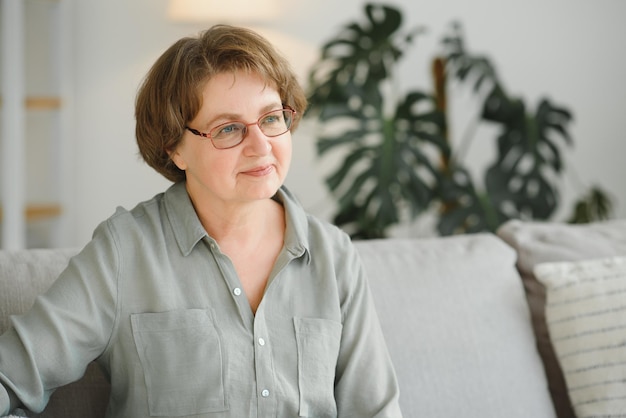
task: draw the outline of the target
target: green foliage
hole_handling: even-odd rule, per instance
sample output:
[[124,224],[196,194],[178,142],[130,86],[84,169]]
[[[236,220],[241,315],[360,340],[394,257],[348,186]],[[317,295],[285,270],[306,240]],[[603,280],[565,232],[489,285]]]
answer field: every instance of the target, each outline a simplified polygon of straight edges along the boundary
[[594,186],[587,194],[583,196],[575,203],[573,212],[567,222],[576,224],[587,223],[597,220],[608,220],[612,211],[612,201],[602,189]]
[[[402,32],[402,12],[392,7],[379,4],[366,4],[364,22],[348,23],[339,34],[323,46],[321,57],[309,74],[310,106],[307,116],[316,116],[324,128],[318,139],[318,152],[321,156],[338,151],[344,158],[340,165],[325,181],[340,205],[333,221],[348,230],[357,238],[384,238],[389,227],[408,217],[413,218],[434,207],[439,211],[438,230],[443,235],[467,232],[492,231],[508,219],[549,219],[559,204],[558,180],[563,171],[562,147],[573,144],[568,129],[572,116],[568,110],[543,98],[535,110],[529,112],[523,99],[509,96],[499,79],[496,69],[487,57],[471,54],[466,49],[459,25],[453,25],[442,43],[446,75],[472,87],[477,96],[482,98],[479,122],[497,126],[496,158],[486,169],[479,184],[471,177],[457,150],[452,148],[446,137],[447,130],[445,108],[438,107],[439,99],[424,91],[412,90],[398,97],[394,93],[394,71],[422,28]],[[605,195],[599,190],[600,202]]]
[[374,238],[384,236],[386,229],[399,221],[403,209],[417,215],[427,208],[435,197],[435,186],[441,174],[440,169],[425,153],[424,145],[428,144],[442,154],[449,153],[448,145],[440,134],[444,123],[443,115],[435,110],[432,96],[419,91],[411,91],[394,102],[390,112],[386,112],[385,83],[391,76],[394,67],[403,55],[403,50],[413,39],[420,29],[404,34],[400,33],[401,15],[397,10],[383,6],[366,5],[366,24],[352,23],[333,40],[324,45],[321,58],[310,74],[311,95],[309,113],[315,113],[321,122],[330,126],[329,132],[318,139],[318,151],[321,156],[340,147],[347,155],[340,167],[326,180],[329,188],[338,195],[339,210],[334,219],[335,223],[352,229],[353,237]]
[[569,110],[555,105],[543,97],[534,112],[529,113],[522,98],[509,97],[499,79],[496,70],[488,58],[467,53],[459,25],[454,25],[451,34],[443,39],[449,74],[464,83],[473,83],[474,91],[480,92],[486,85],[489,89],[482,104],[481,119],[498,127],[496,160],[485,170],[483,182],[486,191],[479,195],[471,179],[453,156],[450,165],[451,174],[442,186],[441,196],[448,209],[442,213],[438,227],[441,233],[493,231],[501,224],[510,218],[535,219],[548,219],[556,210],[559,200],[557,179],[564,169],[560,150],[563,145],[572,145],[572,140],[567,129],[572,118]]

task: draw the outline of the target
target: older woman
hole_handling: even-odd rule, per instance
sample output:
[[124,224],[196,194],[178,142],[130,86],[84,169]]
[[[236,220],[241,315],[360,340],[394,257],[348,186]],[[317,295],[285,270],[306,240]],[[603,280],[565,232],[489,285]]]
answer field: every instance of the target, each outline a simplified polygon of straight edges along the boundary
[[400,417],[397,384],[359,258],[348,237],[336,228],[307,215],[283,184],[291,161],[291,134],[306,108],[306,98],[288,64],[267,41],[251,31],[229,26],[216,26],[194,38],[183,38],[167,50],[151,69],[136,97],[137,143],[146,162],[174,183],[169,189],[129,211],[120,209],[96,229],[92,241],[74,258],[50,290],[27,315],[14,319],[13,327],[0,338],[0,415],[22,405],[36,412],[43,409],[52,390],[80,378],[89,362],[96,359],[110,379],[112,388],[107,417],[187,416],[206,417]]

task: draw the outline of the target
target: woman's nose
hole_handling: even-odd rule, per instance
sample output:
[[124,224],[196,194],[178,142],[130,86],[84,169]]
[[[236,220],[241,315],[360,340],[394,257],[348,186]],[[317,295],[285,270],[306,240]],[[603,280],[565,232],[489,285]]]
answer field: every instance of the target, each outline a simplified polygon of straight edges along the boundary
[[270,137],[266,136],[261,130],[258,125],[253,125],[248,127],[248,131],[246,136],[244,139],[244,147],[248,150],[253,154],[260,155],[265,155],[269,153],[272,149],[270,141]]

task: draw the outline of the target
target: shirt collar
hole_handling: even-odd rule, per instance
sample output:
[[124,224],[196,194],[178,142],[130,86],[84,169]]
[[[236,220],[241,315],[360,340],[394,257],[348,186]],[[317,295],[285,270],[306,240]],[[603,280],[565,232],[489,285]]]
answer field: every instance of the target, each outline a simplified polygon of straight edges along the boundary
[[196,213],[186,189],[185,182],[180,182],[173,185],[165,192],[164,199],[165,208],[167,216],[172,227],[173,233],[180,249],[184,256],[188,256],[198,242],[208,235],[204,229]]
[[310,262],[310,255],[308,235],[308,215],[303,208],[295,196],[283,185],[275,195],[274,199],[283,205],[285,209],[286,219],[286,229],[284,241],[285,249],[296,258],[307,254],[307,262]]
[[[171,186],[164,194],[164,201],[166,213],[173,230],[174,236],[181,251],[184,256],[189,255],[199,241],[206,237],[212,240],[203,227],[196,213],[185,186],[185,182],[180,182]],[[308,216],[296,198],[286,187],[282,186],[273,198],[284,206],[286,217],[285,249],[296,258],[307,254],[307,261],[310,261],[310,256],[308,236]]]

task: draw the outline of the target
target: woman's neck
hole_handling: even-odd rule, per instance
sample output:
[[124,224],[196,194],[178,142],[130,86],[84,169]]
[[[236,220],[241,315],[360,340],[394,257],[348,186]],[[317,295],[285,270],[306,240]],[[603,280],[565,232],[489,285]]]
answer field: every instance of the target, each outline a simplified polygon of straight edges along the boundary
[[[238,245],[253,244],[256,240],[261,240],[271,231],[279,229],[284,232],[284,215],[282,205],[271,199],[266,199],[248,203],[244,205],[238,205],[222,208],[218,208],[207,205],[196,209],[200,221],[208,234],[218,242],[221,246],[231,243]],[[278,227],[283,224],[283,228]]]

